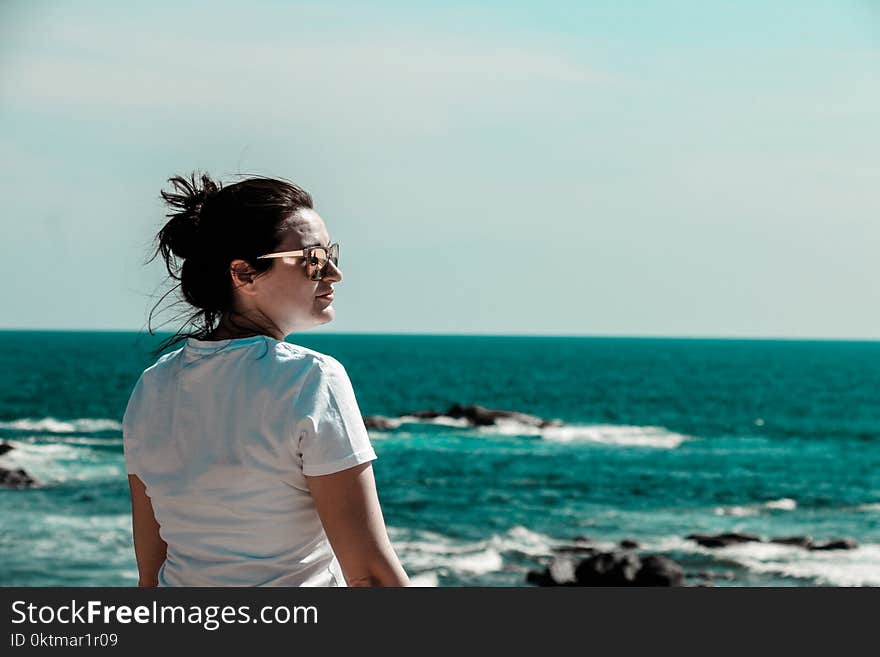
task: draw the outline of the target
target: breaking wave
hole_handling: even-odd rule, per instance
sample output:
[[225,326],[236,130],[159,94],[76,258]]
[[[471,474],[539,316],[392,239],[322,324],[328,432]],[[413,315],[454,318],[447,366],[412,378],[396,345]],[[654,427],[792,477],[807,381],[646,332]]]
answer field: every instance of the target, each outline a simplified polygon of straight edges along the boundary
[[122,431],[122,424],[115,420],[103,418],[84,418],[69,420],[60,420],[50,417],[39,419],[23,418],[10,421],[0,421],[0,429],[56,434],[75,433],[89,433],[105,431]]
[[423,530],[408,530],[389,526],[389,535],[396,552],[410,574],[415,586],[437,586],[440,577],[452,575],[466,580],[490,573],[506,570],[526,570],[506,562],[508,558],[518,556],[541,556],[550,554],[552,547],[562,542],[520,526],[515,526],[505,532],[493,535],[484,540],[468,541],[453,538],[434,532]]
[[716,515],[725,515],[741,517],[758,515],[766,511],[788,511],[797,509],[797,501],[791,498],[779,498],[781,499],[771,500],[763,503],[747,505],[739,505],[727,507],[717,507],[713,510]]
[[704,548],[694,541],[672,536],[644,545],[656,550],[684,552],[711,556],[721,562],[735,563],[753,572],[788,577],[810,579],[818,585],[843,587],[856,586],[880,586],[880,544],[864,544],[849,550],[806,550],[800,547],[766,542],[745,542],[721,548]]
[[[570,424],[559,426],[538,427],[510,418],[499,418],[494,425],[473,427],[466,419],[443,416],[426,419],[413,416],[400,416],[400,423],[441,425],[472,431],[480,435],[495,436],[516,436],[527,437],[562,443],[590,443],[631,447],[646,447],[662,449],[674,449],[693,437],[673,432],[658,426],[642,426],[595,424],[587,425]],[[412,432],[392,430],[371,430],[371,436],[374,431],[378,437],[412,437]]]

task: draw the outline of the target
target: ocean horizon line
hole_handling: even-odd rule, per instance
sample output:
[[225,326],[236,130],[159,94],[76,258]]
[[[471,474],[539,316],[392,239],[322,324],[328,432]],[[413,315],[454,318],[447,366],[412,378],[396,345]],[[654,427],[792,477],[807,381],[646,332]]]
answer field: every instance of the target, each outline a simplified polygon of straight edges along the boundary
[[[494,338],[528,338],[547,339],[551,338],[597,340],[693,341],[760,342],[827,342],[850,343],[874,343],[880,341],[880,337],[773,336],[737,335],[700,335],[626,334],[584,334],[562,333],[507,333],[481,332],[455,333],[407,331],[390,332],[368,331],[338,332],[313,330],[303,332],[297,335],[342,337],[346,336],[399,337],[448,337],[452,338],[471,337]],[[105,334],[135,334],[150,335],[146,331],[134,329],[58,328],[10,328],[0,327],[0,333],[82,333]],[[174,335],[175,331],[157,331],[152,335],[159,337]]]

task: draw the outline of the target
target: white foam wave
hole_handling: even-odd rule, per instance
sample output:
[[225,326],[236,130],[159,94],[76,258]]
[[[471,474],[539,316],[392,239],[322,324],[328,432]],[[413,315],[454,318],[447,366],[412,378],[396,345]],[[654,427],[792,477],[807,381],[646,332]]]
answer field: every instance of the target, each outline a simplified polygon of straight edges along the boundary
[[801,548],[770,543],[746,543],[721,549],[728,558],[732,558],[754,572],[777,574],[785,576],[815,579],[820,584],[836,586],[880,586],[880,545],[874,544],[864,545],[852,550],[814,550],[806,551]]
[[37,480],[38,485],[68,481],[84,481],[109,478],[125,477],[124,462],[114,454],[106,455],[83,446],[77,447],[66,442],[36,443],[20,441],[8,441],[14,449],[0,456],[0,462],[4,467],[17,469],[22,468],[31,476]]
[[96,446],[117,445],[121,446],[123,442],[121,437],[109,437],[105,438],[99,437],[77,436],[63,436],[56,439],[54,441],[72,445]]
[[765,510],[780,510],[789,511],[797,509],[797,501],[791,498],[782,498],[761,503],[749,505],[738,505],[727,507],[718,507],[713,510],[716,515],[727,515],[741,517],[758,515]]
[[730,507],[718,507],[713,510],[716,515],[727,515],[739,517],[752,516],[760,514],[760,506],[732,506]]
[[785,510],[793,510],[798,506],[795,500],[791,498],[780,498],[780,499],[768,501],[763,506],[768,509]]
[[100,431],[122,431],[122,424],[115,420],[103,418],[83,418],[71,420],[60,420],[50,417],[39,419],[23,418],[11,421],[0,421],[0,429],[9,429],[49,433],[88,433]]
[[3,457],[21,464],[33,464],[53,460],[74,459],[78,453],[77,448],[61,443],[39,444],[40,445],[25,442],[13,441],[7,441],[13,446],[13,450],[3,455]]
[[859,511],[880,511],[880,503],[871,503],[869,504],[864,504],[856,506],[855,509]]
[[[84,559],[92,559],[96,555],[103,555],[97,561],[108,558],[130,568],[131,532],[131,513],[83,516],[78,515],[42,514],[36,526],[41,536],[27,542],[27,553],[18,553],[22,558],[57,563],[63,563],[70,559],[80,562]],[[33,536],[34,527],[29,527],[30,535]]]
[[395,543],[395,549],[407,567],[417,570],[423,570],[439,568],[441,573],[445,571],[466,575],[479,575],[500,570],[503,564],[503,560],[500,554],[494,549],[477,549],[466,548],[449,552],[433,549],[418,541],[405,541],[400,543]]
[[535,436],[549,441],[569,443],[574,442],[589,442],[610,445],[647,447],[669,449],[676,448],[683,442],[693,438],[655,426],[605,425],[573,425],[553,426],[540,428],[509,419],[499,419],[495,426],[479,427],[479,432],[493,434]]
[[454,418],[442,415],[432,418],[422,418],[410,415],[404,415],[396,418],[402,422],[411,423],[437,424],[438,425],[454,427],[469,427],[469,421],[465,418]]
[[421,577],[431,577],[426,573],[433,573],[435,583],[437,576],[451,573],[468,576],[472,576],[501,571],[504,567],[504,553],[513,552],[529,555],[548,555],[552,546],[560,542],[521,526],[516,526],[501,534],[495,534],[486,539],[477,541],[461,541],[435,532],[406,530],[390,527],[389,533],[393,546],[407,569],[416,572]]
[[503,534],[493,536],[487,541],[491,546],[502,552],[513,551],[532,556],[549,555],[553,547],[564,543],[522,526],[515,526]]
[[429,587],[431,588],[438,587],[438,573],[434,571],[425,571],[425,572],[412,575],[410,578],[410,585],[413,587]]
[[852,550],[807,550],[801,547],[767,542],[745,542],[721,548],[706,548],[691,540],[671,536],[644,543],[646,549],[661,551],[677,551],[709,555],[721,561],[734,562],[754,572],[809,579],[820,585],[837,586],[880,586],[880,544],[864,544]]
[[116,445],[121,446],[123,441],[121,436],[112,437],[86,436],[66,434],[36,434],[16,437],[14,441],[8,440],[3,441],[12,444],[23,442],[31,444],[36,443],[43,445],[50,444],[83,445],[81,446],[103,446]]
[[486,547],[483,542],[457,544],[450,539],[436,534],[422,533],[416,540],[392,540],[395,550],[407,567],[417,571],[438,569],[441,574],[445,571],[468,575],[478,575],[499,570],[502,565],[502,557],[496,550]]
[[[684,441],[694,439],[690,436],[682,435],[657,426],[599,425],[570,425],[537,427],[513,418],[497,418],[495,424],[486,426],[474,426],[465,418],[454,418],[442,415],[434,418],[422,418],[410,415],[404,415],[395,419],[402,424],[431,424],[471,430],[483,435],[518,436],[533,437],[556,442],[590,442],[610,445],[647,447],[667,449],[677,448]],[[370,430],[371,436],[375,433],[378,438],[411,436],[411,433],[391,430]]]
[[465,554],[449,559],[444,565],[454,571],[459,573],[477,575],[499,571],[503,565],[503,558],[495,549],[489,548],[477,552]]

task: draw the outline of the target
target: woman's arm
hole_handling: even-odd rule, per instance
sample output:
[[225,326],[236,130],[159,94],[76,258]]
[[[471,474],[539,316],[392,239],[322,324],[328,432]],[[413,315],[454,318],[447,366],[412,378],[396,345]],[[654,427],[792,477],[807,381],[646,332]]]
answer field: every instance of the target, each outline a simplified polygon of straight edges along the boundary
[[338,559],[348,586],[408,586],[410,582],[389,540],[379,502],[371,463],[367,462],[333,474],[306,477],[321,520],[333,550]]
[[138,476],[129,473],[129,480],[132,504],[132,523],[135,551],[139,574],[139,587],[156,587],[158,583],[158,572],[166,557],[167,544],[161,538],[159,532],[159,525],[155,518],[150,498],[147,496],[145,486]]

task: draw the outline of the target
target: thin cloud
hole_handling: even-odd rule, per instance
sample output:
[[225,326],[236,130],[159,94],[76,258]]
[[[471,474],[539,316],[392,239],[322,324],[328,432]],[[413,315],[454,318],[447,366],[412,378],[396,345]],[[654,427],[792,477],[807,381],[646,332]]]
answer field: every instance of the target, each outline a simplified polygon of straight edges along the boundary
[[441,120],[450,108],[500,106],[516,101],[531,105],[539,95],[560,87],[571,89],[602,85],[614,81],[562,52],[438,37],[431,41],[405,39],[360,43],[283,44],[263,43],[222,43],[205,40],[183,40],[71,26],[52,29],[40,39],[52,41],[52,53],[30,48],[15,51],[6,57],[5,71],[0,82],[0,95],[17,107],[49,109],[60,104],[99,116],[124,110],[165,111],[203,111],[207,108],[226,113],[255,113],[277,118],[293,115],[313,116],[316,110],[331,115],[348,116],[352,107],[387,115],[390,108],[395,120],[406,120],[406,116]]

